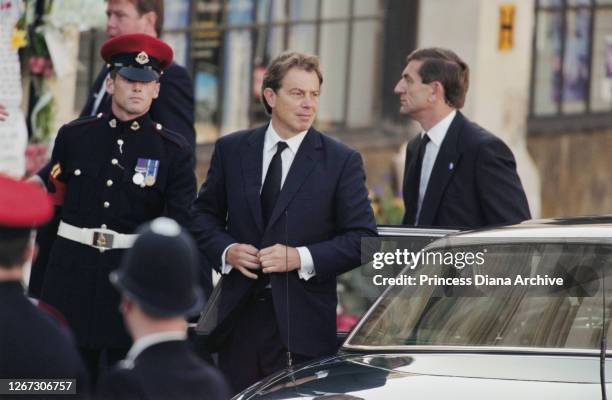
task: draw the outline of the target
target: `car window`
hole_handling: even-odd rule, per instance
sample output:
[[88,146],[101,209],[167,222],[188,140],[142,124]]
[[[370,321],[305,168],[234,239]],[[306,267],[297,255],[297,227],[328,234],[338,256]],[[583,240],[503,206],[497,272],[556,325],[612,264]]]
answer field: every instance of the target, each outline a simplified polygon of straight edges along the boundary
[[[388,268],[383,271],[377,271],[373,269],[371,260],[367,255],[368,251],[362,248],[363,263],[360,267],[352,270],[338,277],[337,290],[338,299],[337,320],[337,332],[349,332],[385,289],[385,285],[376,285],[373,281],[374,274],[381,274],[388,278],[397,275],[403,267]],[[379,251],[391,251],[400,247],[409,249],[416,252],[420,250],[433,241],[450,233],[456,232],[455,230],[441,229],[411,228],[384,226],[378,226],[379,238],[375,239],[375,245]]]
[[[420,284],[403,284],[391,285],[345,343],[349,346],[489,346],[594,349],[599,348],[603,322],[602,284],[606,284],[607,297],[612,299],[612,282],[608,274],[604,283],[599,278],[602,268],[612,269],[612,246],[589,243],[495,243],[468,245],[455,242],[441,247],[429,247],[427,253],[453,254],[452,266],[433,257],[433,261],[406,268],[398,275],[418,279],[423,275],[432,281],[423,280]],[[475,254],[484,250],[482,262],[457,268],[457,260],[470,253]],[[549,284],[549,279],[563,278],[563,284]],[[531,283],[542,283],[534,285],[516,281],[517,275]],[[611,302],[607,301],[606,313],[610,313]],[[539,276],[543,281],[532,280]],[[477,279],[481,281],[479,285],[474,284]],[[463,284],[469,279],[472,284]]]

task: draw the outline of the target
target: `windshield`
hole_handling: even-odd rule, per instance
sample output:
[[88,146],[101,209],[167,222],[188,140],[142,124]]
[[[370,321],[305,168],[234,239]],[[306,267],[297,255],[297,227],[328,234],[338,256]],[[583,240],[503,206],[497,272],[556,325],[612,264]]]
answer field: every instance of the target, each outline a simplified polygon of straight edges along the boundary
[[[488,346],[590,349],[599,349],[603,317],[601,281],[599,275],[603,266],[612,266],[612,245],[585,243],[514,243],[464,244],[456,243],[428,249],[426,253],[440,253],[447,258],[438,257],[422,258],[412,266],[405,267],[394,282],[384,281],[390,286],[348,339],[345,346],[403,346],[419,345],[456,346]],[[608,277],[605,282],[608,299],[612,293],[612,283]],[[466,254],[472,254],[472,260],[483,261],[465,265]],[[610,304],[607,300],[606,314],[610,315]]]

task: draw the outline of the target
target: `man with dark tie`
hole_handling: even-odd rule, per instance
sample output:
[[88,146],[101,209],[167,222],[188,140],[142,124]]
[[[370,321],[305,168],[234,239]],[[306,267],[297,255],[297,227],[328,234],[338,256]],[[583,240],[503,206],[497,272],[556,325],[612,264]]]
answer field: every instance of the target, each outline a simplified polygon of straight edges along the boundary
[[336,352],[336,276],[360,265],[360,243],[362,237],[376,235],[376,227],[365,184],[365,174],[359,153],[315,130],[312,125],[316,114],[322,78],[317,57],[299,53],[284,53],[272,61],[264,76],[262,87],[262,101],[272,120],[266,126],[237,132],[218,139],[206,179],[193,206],[193,224],[198,244],[223,275],[219,297],[218,324],[211,336],[218,345],[219,365],[235,392],[286,366]]
[[424,131],[407,145],[403,190],[405,209],[403,224],[434,227],[465,228],[474,228],[500,224],[512,224],[531,218],[525,194],[516,170],[515,159],[510,149],[497,137],[466,118],[459,110],[464,104],[469,82],[469,67],[453,51],[440,48],[425,48],[416,50],[407,57],[407,64],[394,90],[400,97],[400,112],[408,115],[420,123]]

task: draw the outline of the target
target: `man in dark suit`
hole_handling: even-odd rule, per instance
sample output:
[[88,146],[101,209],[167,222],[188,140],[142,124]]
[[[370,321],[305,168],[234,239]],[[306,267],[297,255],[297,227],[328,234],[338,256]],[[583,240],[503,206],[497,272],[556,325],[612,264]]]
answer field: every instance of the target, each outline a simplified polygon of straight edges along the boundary
[[121,310],[126,325],[134,341],[126,359],[107,375],[98,388],[98,397],[106,399],[201,399],[221,400],[229,398],[229,388],[218,371],[198,358],[187,342],[187,324],[185,317],[199,312],[205,302],[202,290],[196,282],[196,276],[198,259],[197,248],[191,236],[172,219],[161,217],[138,228],[139,237],[124,257],[120,268],[111,274],[110,280],[122,295]]
[[361,156],[355,151],[317,131],[311,126],[315,118],[322,79],[317,57],[298,53],[284,53],[272,61],[263,79],[262,100],[272,119],[269,125],[225,135],[217,141],[207,178],[193,206],[194,229],[199,244],[223,276],[218,303],[219,325],[213,333],[219,340],[219,364],[235,392],[293,362],[300,362],[335,353],[336,347],[336,276],[360,265],[360,241],[362,237],[376,235],[375,222],[368,198]]
[[46,313],[39,309],[25,296],[22,284],[24,266],[32,260],[35,249],[32,229],[48,221],[52,214],[52,204],[42,189],[34,185],[0,176],[0,265],[0,378],[43,379],[76,379],[76,391],[81,394],[87,393],[87,374],[77,351],[75,343],[68,329],[50,314]]
[[[185,68],[173,62],[160,78],[161,86],[159,96],[151,105],[150,114],[153,120],[161,124],[168,129],[183,135],[192,148],[195,149],[194,108],[194,101],[193,84]],[[164,0],[108,0],[107,5],[107,20],[106,31],[109,38],[132,33],[143,33],[153,37],[160,38],[163,28]],[[101,112],[107,114],[110,110],[111,104],[110,97],[105,89],[105,81],[109,74],[109,68],[105,64],[97,76],[87,101],[80,114],[81,117],[94,116]]]
[[403,190],[405,209],[403,224],[434,227],[475,228],[491,225],[516,223],[531,218],[525,194],[516,170],[515,159],[510,149],[497,137],[464,117],[459,110],[464,103],[469,81],[469,67],[453,51],[439,48],[426,48],[416,50],[407,57],[407,64],[394,91],[400,98],[400,112],[408,115],[420,123],[424,131],[407,145]]

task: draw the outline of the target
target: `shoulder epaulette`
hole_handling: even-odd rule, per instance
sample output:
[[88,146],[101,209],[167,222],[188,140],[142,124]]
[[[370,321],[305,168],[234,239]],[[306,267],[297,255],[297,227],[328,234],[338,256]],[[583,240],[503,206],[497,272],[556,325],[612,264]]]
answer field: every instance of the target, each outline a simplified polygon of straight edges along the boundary
[[161,136],[165,139],[175,144],[181,148],[184,148],[187,144],[185,139],[178,133],[174,131],[168,129],[164,127],[159,123],[153,122],[154,130]]
[[85,116],[74,120],[64,125],[66,127],[72,127],[87,124],[98,120],[104,117],[104,113],[100,113],[95,116]]

